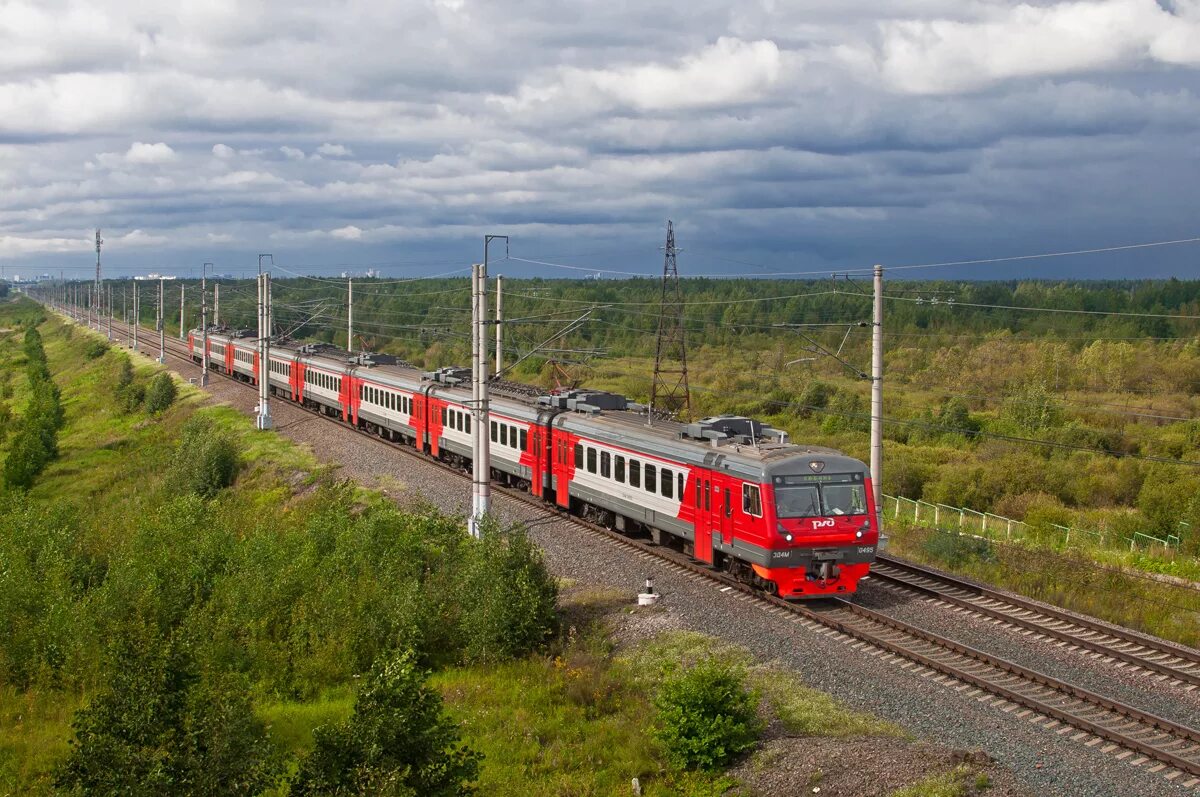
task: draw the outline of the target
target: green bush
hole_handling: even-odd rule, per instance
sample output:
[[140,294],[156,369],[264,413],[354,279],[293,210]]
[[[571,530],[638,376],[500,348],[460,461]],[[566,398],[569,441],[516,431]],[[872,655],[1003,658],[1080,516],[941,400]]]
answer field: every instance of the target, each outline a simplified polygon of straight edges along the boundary
[[3,469],[4,481],[9,487],[28,490],[47,464],[58,456],[57,435],[65,420],[60,393],[49,372],[41,337],[36,328],[30,327],[25,334],[24,349],[27,359],[27,374],[30,387],[30,394],[21,423],[21,430],[11,444]]
[[177,641],[161,639],[157,628],[135,627],[118,636],[106,688],[74,717],[70,754],[57,772],[56,786],[67,793],[85,795],[256,795],[279,781],[283,763],[252,711],[247,687],[233,676],[202,678],[186,646]]
[[104,356],[110,348],[105,341],[95,340],[87,345],[84,351],[85,357],[89,360],[94,360]]
[[145,391],[145,408],[147,412],[153,415],[162,413],[174,403],[177,395],[177,389],[173,379],[167,372],[159,372],[150,382]]
[[374,667],[356,700],[352,715],[344,722],[314,730],[314,749],[302,761],[289,793],[296,796],[315,795],[385,794],[418,797],[451,797],[473,793],[470,783],[477,777],[480,757],[460,742],[457,725],[444,714],[440,694],[426,685],[426,674],[419,669],[412,652],[386,658]]
[[[237,447],[229,435],[220,430],[205,418],[193,417],[183,427],[179,444],[168,468],[166,481],[169,489],[179,494],[192,494],[209,499],[233,483],[239,468],[239,455]],[[151,403],[148,392],[147,407]]]
[[493,527],[485,529],[481,539],[468,547],[460,598],[466,608],[462,627],[466,635],[464,657],[470,661],[500,660],[519,656],[532,651],[552,637],[557,627],[557,585],[545,567],[540,550],[530,541],[523,530],[516,528],[503,532]]
[[992,562],[996,559],[995,554],[989,541],[952,532],[929,531],[921,543],[921,549],[926,556],[951,568],[961,567],[966,564],[979,561]]
[[707,657],[688,669],[681,670],[664,680],[654,700],[658,715],[655,736],[664,745],[669,761],[678,768],[718,769],[754,747],[763,728],[763,724],[757,713],[757,696],[748,691],[744,672],[736,665]]

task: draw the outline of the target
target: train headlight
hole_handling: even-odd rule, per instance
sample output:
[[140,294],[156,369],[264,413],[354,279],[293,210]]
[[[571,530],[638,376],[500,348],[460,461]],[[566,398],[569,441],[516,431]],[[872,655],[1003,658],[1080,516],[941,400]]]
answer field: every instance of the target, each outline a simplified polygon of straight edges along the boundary
[[789,542],[793,541],[793,535],[789,533],[785,535],[785,540]]
[[856,532],[856,538],[860,539],[863,537],[863,533],[861,530],[857,531]]

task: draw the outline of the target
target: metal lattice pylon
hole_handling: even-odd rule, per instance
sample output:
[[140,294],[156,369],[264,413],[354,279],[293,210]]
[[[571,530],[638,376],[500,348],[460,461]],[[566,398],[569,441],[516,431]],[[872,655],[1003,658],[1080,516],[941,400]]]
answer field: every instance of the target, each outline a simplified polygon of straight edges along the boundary
[[686,342],[684,319],[684,299],[677,268],[675,242],[672,222],[668,220],[657,337],[654,374],[650,400],[651,411],[677,418],[690,418],[690,396],[687,373]]

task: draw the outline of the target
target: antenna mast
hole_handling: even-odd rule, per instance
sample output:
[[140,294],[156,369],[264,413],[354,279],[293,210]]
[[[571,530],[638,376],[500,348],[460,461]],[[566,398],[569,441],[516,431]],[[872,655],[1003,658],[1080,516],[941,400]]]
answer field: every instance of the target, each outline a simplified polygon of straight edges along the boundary
[[668,221],[656,347],[655,366],[650,401],[651,421],[655,412],[663,413],[672,417],[691,417],[690,396],[687,373],[685,328],[684,323],[684,299],[677,268],[675,243],[672,221]]

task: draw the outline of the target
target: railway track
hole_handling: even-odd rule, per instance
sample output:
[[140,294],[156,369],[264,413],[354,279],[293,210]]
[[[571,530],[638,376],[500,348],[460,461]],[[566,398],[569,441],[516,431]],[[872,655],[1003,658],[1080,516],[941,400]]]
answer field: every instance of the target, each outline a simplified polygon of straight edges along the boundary
[[1023,629],[1062,643],[1066,649],[1089,651],[1127,670],[1160,677],[1162,681],[1191,691],[1200,686],[1200,651],[1170,644],[1132,630],[1118,628],[1016,596],[1004,593],[912,563],[881,555],[871,570],[871,579],[957,607],[1013,628]]
[[[494,491],[572,524],[590,534],[631,549],[644,559],[653,559],[690,578],[702,578],[719,584],[722,592],[731,592],[819,633],[829,634],[872,655],[884,657],[915,673],[990,704],[997,709],[1077,743],[1147,770],[1190,789],[1200,784],[1200,731],[1158,716],[841,599],[809,603],[794,603],[762,593],[726,574],[696,562],[675,550],[633,538],[581,519],[520,491],[497,486]],[[287,406],[298,408],[466,481],[471,477],[466,473],[405,446],[381,438],[310,409],[286,401]],[[194,366],[185,342],[168,338],[165,354]],[[214,373],[256,391],[255,387],[218,372]],[[129,339],[128,331],[114,322],[113,326]],[[885,560],[885,567],[896,560]]]

